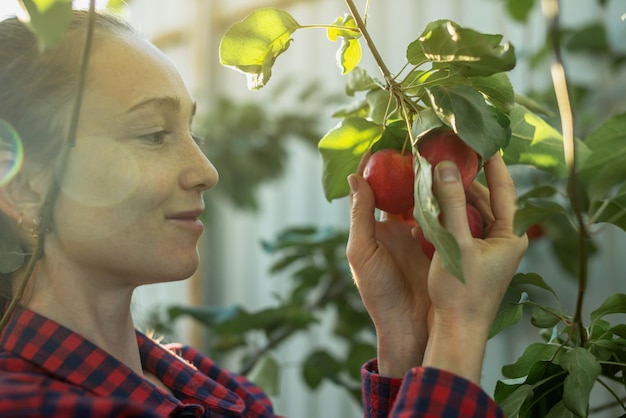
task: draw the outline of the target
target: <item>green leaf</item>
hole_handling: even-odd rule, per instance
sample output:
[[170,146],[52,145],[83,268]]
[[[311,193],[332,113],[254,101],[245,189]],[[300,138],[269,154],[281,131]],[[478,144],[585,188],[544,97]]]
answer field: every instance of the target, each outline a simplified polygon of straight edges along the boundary
[[291,35],[302,26],[286,11],[274,8],[261,8],[254,11],[241,21],[231,26],[221,39],[219,50],[220,63],[225,66],[233,68],[245,74],[248,82],[248,89],[255,90],[264,87],[271,77],[273,65],[278,56],[287,50],[292,40]]
[[437,114],[432,108],[428,107],[416,114],[413,124],[412,128],[413,132],[413,137],[418,140],[432,130],[441,128],[446,126],[442,121]]
[[64,36],[69,25],[72,19],[72,7],[71,0],[19,0],[22,8],[29,18],[21,21],[35,34],[38,41],[39,49],[42,52],[51,49],[59,43]]
[[597,223],[610,223],[619,227],[626,232],[626,182],[621,187],[615,194],[609,198],[594,202],[590,211],[590,212]]
[[373,153],[381,149],[390,148],[396,149],[401,151],[409,149],[410,145],[408,141],[408,130],[405,121],[401,120],[402,121],[397,121],[385,126],[384,130],[380,139],[372,146],[371,151]]
[[[499,72],[508,71],[514,68],[516,61],[514,48],[510,43],[500,44],[503,36],[485,34],[469,29],[464,28],[451,20],[438,20],[428,24],[421,36],[417,39],[426,58],[436,63],[446,63],[465,76],[488,76]],[[409,62],[417,64],[421,57],[420,53],[409,55]],[[410,49],[419,51],[416,47]]]
[[368,74],[366,70],[360,67],[357,67],[347,75],[347,79],[345,87],[346,93],[349,96],[353,96],[357,92],[364,91],[368,91],[377,88],[381,89],[384,88],[381,84]]
[[570,51],[579,52],[587,52],[593,54],[598,54],[610,52],[610,47],[606,31],[605,23],[597,22],[576,30],[564,43],[564,47]]
[[560,346],[552,344],[538,343],[532,343],[525,348],[525,350],[515,363],[503,366],[502,371],[503,375],[508,378],[517,378],[527,376],[533,364],[542,361],[552,361],[560,350]]
[[253,368],[247,376],[248,379],[256,384],[263,389],[264,392],[271,396],[276,396],[280,395],[280,366],[277,360],[272,355],[265,355],[255,364]]
[[[341,46],[337,53],[337,64],[342,70],[342,74],[347,74],[357,67],[361,60],[362,54],[361,47],[358,39],[361,35],[352,16],[347,15],[340,17],[328,28],[327,33],[328,38],[333,42],[337,41],[337,38],[341,38]],[[344,28],[352,28],[355,30],[349,30]]]
[[591,313],[591,321],[594,322],[608,314],[622,313],[626,313],[626,294],[613,294],[608,297],[602,304],[602,305]]
[[595,357],[588,351],[581,347],[577,347],[561,355],[561,366],[569,373],[564,382],[564,391],[563,402],[568,409],[579,416],[584,417],[588,415],[589,399],[590,393],[597,378],[600,374],[602,369]]
[[536,0],[506,0],[506,6],[508,14],[516,21],[521,22],[526,22]]
[[520,236],[527,231],[530,226],[535,224],[544,222],[548,219],[555,215],[564,214],[568,213],[566,209],[558,203],[549,201],[542,201],[534,203],[527,202],[519,207],[516,211],[514,219],[514,232]]
[[433,244],[442,266],[447,271],[463,282],[464,282],[461,253],[457,242],[453,235],[440,225],[439,218],[440,210],[439,205],[432,191],[432,168],[429,162],[418,154],[415,154],[414,166],[415,168],[415,203],[413,215],[415,219],[422,229],[427,240]]
[[355,341],[350,347],[346,360],[346,368],[355,380],[360,380],[361,367],[366,362],[376,357],[376,348],[374,345]]
[[[514,105],[510,113],[512,136],[510,142],[504,151],[504,159],[507,164],[524,164],[533,166],[558,178],[564,178],[569,174],[565,164],[563,142],[562,135],[545,121],[521,105]],[[584,159],[589,152],[585,144],[577,140],[576,145],[579,156]]]
[[525,384],[521,385],[517,388],[502,401],[500,402],[500,406],[505,416],[511,418],[518,417],[520,413],[521,408],[527,400],[532,398],[534,386]]
[[107,4],[107,8],[114,11],[120,11],[124,9],[127,5],[128,1],[126,0],[108,0]]
[[438,117],[454,130],[458,136],[479,154],[484,162],[498,150],[507,146],[509,138],[506,128],[501,125],[497,113],[492,111],[480,93],[473,86],[459,85],[433,86],[427,90],[432,106]]
[[554,406],[552,408],[544,418],[580,418],[572,412],[566,407],[564,402],[560,401]]
[[613,334],[622,338],[626,339],[626,324],[618,324],[610,329],[609,331]]
[[188,315],[200,322],[216,334],[231,334],[244,333],[253,330],[264,330],[269,332],[280,326],[287,326],[297,329],[304,328],[309,324],[316,322],[315,316],[295,306],[280,306],[267,308],[251,313],[237,305],[226,307],[203,306],[199,307],[189,307],[177,305],[169,308],[169,315],[172,320],[184,315]]
[[303,376],[305,381],[310,388],[315,389],[320,385],[325,378],[337,381],[337,374],[341,368],[339,362],[327,352],[322,350],[316,350],[306,360],[302,369]]
[[516,273],[511,282],[511,286],[524,286],[529,285],[537,287],[548,291],[553,294],[556,299],[558,299],[557,293],[551,288],[539,274],[533,273]]
[[626,178],[626,146],[626,112],[612,117],[596,130],[586,137],[584,143],[592,151],[586,159],[579,172],[579,178],[586,186],[587,192],[592,199],[598,199],[604,196],[614,185],[622,183]]
[[492,324],[488,338],[490,339],[505,329],[520,322],[523,315],[523,298],[517,303],[512,303],[504,304],[499,310]]
[[539,306],[534,308],[532,313],[531,320],[532,325],[538,328],[551,328],[557,325],[561,320],[562,314],[548,307]]
[[487,101],[502,112],[509,113],[512,107],[515,103],[515,96],[513,87],[508,76],[504,73],[499,73],[486,77],[470,77],[470,81],[473,86],[484,95]]
[[369,115],[369,119],[374,122],[383,125],[390,119],[394,119],[393,115],[396,109],[395,102],[387,90],[378,88],[370,90],[367,94],[366,99],[370,110]]
[[349,187],[346,179],[348,175],[355,172],[364,153],[382,136],[383,126],[359,117],[348,117],[342,121],[322,138],[318,145],[323,161],[323,176],[322,180],[326,198],[330,201],[334,199],[343,197],[349,194]]

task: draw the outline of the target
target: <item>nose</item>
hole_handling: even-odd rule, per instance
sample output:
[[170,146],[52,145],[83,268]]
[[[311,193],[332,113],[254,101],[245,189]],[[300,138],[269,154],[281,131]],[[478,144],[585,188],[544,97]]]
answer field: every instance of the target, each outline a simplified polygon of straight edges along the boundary
[[215,186],[219,179],[219,175],[216,169],[195,141],[191,141],[189,148],[190,152],[186,153],[187,155],[183,157],[185,168],[180,176],[181,186],[185,189],[193,189],[201,191],[207,190]]

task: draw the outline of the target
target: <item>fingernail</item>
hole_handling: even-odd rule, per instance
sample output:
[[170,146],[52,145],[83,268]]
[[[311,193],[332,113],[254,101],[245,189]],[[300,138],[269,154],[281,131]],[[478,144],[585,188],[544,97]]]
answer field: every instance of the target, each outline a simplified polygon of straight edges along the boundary
[[444,182],[455,182],[460,181],[459,171],[454,163],[450,161],[442,161],[437,165],[436,170],[440,180]]
[[347,178],[347,179],[350,189],[353,194],[357,192],[358,190],[358,182],[354,175],[349,175]]

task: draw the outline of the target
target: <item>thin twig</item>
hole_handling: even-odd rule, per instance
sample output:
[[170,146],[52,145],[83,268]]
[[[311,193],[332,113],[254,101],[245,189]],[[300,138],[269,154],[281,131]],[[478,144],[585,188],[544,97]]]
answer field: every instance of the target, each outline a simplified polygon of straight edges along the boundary
[[354,0],[345,0],[352,16],[374,58],[382,73],[387,83],[391,85],[395,83],[391,74],[374,43],[353,1]]
[[560,39],[559,4],[558,0],[542,0],[543,11],[549,25],[548,29],[556,62],[551,65],[551,74],[559,111],[564,145],[565,162],[569,174],[567,192],[576,220],[578,231],[578,258],[579,269],[578,292],[574,322],[580,337],[580,345],[584,346],[587,339],[582,319],[582,306],[587,284],[588,267],[587,242],[589,235],[583,216],[577,189],[576,160],[576,154],[574,136],[574,117],[568,92],[567,79],[561,51]]

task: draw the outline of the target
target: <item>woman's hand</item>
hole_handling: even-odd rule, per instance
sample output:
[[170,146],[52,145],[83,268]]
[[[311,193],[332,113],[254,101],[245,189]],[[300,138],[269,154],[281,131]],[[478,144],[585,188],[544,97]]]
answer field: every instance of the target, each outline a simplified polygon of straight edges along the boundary
[[444,227],[454,235],[460,247],[465,284],[441,268],[436,251],[429,273],[428,290],[431,302],[432,319],[427,350],[425,354],[424,365],[446,369],[474,381],[479,382],[488,333],[504,295],[527,247],[527,236],[517,237],[513,231],[516,196],[514,184],[500,155],[496,154],[485,163],[484,168],[489,189],[475,182],[466,192],[468,200],[478,208],[486,222],[485,239],[473,239],[469,230],[465,206],[465,198],[455,166],[447,162],[436,166],[435,183],[435,192],[441,207]]
[[[462,187],[456,167],[451,162],[442,162],[435,168],[434,189],[441,208],[444,227],[454,235],[460,246],[465,283],[443,270],[436,252],[431,264],[423,254],[417,235],[418,227],[414,220],[395,215],[382,214],[380,222],[374,218],[374,197],[369,185],[360,175],[367,158],[363,159],[357,174],[349,177],[352,205],[350,235],[347,248],[347,257],[364,304],[374,323],[377,332],[379,373],[388,376],[402,376],[412,367],[422,364],[450,370],[475,381],[479,379],[489,329],[505,292],[527,246],[527,237],[516,237],[512,231],[516,196],[512,180],[501,157],[498,153],[484,164],[489,189],[475,182],[466,192]],[[466,199],[478,208],[486,222],[486,239],[474,239],[470,233],[465,209]]]
[[428,295],[427,284],[429,261],[422,252],[419,240],[414,237],[411,231],[418,226],[411,216],[391,215],[383,212],[379,222],[374,217],[375,207],[373,192],[361,174],[368,157],[366,154],[357,172],[348,178],[351,188],[351,228],[346,253],[358,288],[364,304],[375,325],[378,342],[378,365],[380,374],[401,377],[410,368],[421,364],[427,340],[427,318],[430,304]]

